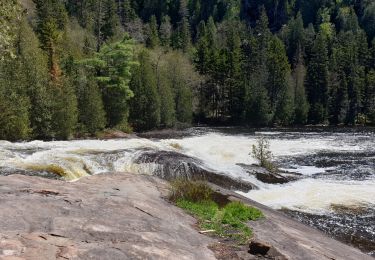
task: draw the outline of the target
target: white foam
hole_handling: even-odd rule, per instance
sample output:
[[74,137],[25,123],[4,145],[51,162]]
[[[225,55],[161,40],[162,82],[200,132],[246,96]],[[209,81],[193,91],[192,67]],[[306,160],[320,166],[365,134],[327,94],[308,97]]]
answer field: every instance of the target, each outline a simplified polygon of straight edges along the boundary
[[259,190],[250,191],[249,193],[239,193],[249,198],[276,209],[286,208],[296,210],[314,213],[324,213],[331,210],[332,205],[356,206],[361,205],[372,207],[375,205],[375,180],[361,181],[337,181],[318,179],[305,179],[298,181],[283,185],[270,185],[266,188]]
[[[58,166],[73,176],[83,176],[87,173],[96,174],[111,171],[127,171],[145,174],[150,174],[157,166],[153,164],[134,165],[133,160],[137,154],[136,149],[149,149],[175,151],[200,159],[206,167],[232,176],[250,181],[259,186],[261,190],[249,192],[246,196],[273,207],[277,208],[284,207],[317,211],[328,211],[331,204],[375,204],[375,186],[374,181],[333,181],[314,179],[307,179],[284,185],[267,185],[256,180],[241,168],[237,163],[251,164],[256,162],[250,154],[252,145],[256,143],[258,135],[270,134],[266,132],[259,132],[255,135],[227,135],[211,132],[203,135],[180,139],[158,140],[150,140],[138,138],[131,139],[109,140],[105,141],[100,140],[55,141],[49,142],[37,141],[18,143],[0,141],[0,166],[21,169],[28,169],[37,166]],[[375,145],[374,139],[365,135],[360,138],[367,138],[365,142],[357,142],[355,136],[343,134],[331,134],[323,135],[316,133],[304,134],[276,132],[269,135],[270,141],[270,147],[275,157],[286,156],[307,155],[322,151],[332,151],[336,152],[359,151]],[[327,169],[310,166],[300,166],[289,171],[296,171],[308,176],[323,172]],[[114,156],[103,157],[97,156],[98,152],[114,152]]]

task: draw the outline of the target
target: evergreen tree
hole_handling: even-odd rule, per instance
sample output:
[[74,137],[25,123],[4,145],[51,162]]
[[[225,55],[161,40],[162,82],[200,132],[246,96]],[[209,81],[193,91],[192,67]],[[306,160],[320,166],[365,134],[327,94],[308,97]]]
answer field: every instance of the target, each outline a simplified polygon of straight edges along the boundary
[[270,40],[268,52],[267,57],[267,66],[268,74],[267,85],[268,93],[270,100],[271,109],[273,110],[274,117],[274,121],[278,123],[285,124],[289,124],[292,118],[293,110],[292,98],[289,87],[288,82],[288,78],[290,73],[290,69],[287,58],[284,46],[282,42],[277,37],[272,37]]
[[132,40],[125,36],[123,40],[112,44],[103,46],[99,53],[96,54],[95,58],[83,60],[81,63],[87,66],[87,69],[94,68],[96,73],[96,79],[102,91],[104,104],[108,121],[107,124],[110,127],[124,127],[126,130],[127,124],[128,111],[129,109],[128,102],[134,95],[129,86],[129,82],[131,78],[131,69],[134,64],[133,51],[134,44]]
[[294,122],[295,124],[302,125],[307,122],[308,113],[309,109],[309,105],[307,101],[305,86],[306,69],[304,63],[303,54],[300,46],[298,49],[295,60],[296,64],[292,74],[293,81],[294,87],[294,106],[295,104],[294,113],[295,117]]
[[247,58],[249,62],[246,66],[249,71],[245,71],[247,80],[251,84],[247,84],[246,91],[246,97],[245,101],[246,109],[246,121],[248,124],[260,126],[268,125],[273,116],[272,113],[272,109],[266,87],[269,79],[267,62],[268,60],[268,53],[270,41],[272,35],[268,27],[268,18],[264,6],[261,10],[261,14],[254,31],[254,35],[250,39],[250,50],[247,54]]
[[306,80],[306,84],[308,95],[308,99],[310,104],[309,119],[310,123],[324,123],[327,118],[327,103],[328,79],[329,75],[328,68],[328,53],[326,40],[325,36],[321,32],[317,36],[313,46],[311,55],[311,59],[308,65]]
[[4,0],[0,2],[0,18],[1,16],[0,23],[0,61],[10,56],[10,57],[14,56],[13,49],[13,42],[15,37],[14,30],[17,24],[17,21],[20,19],[19,14],[20,10],[20,6],[17,0]]
[[28,117],[28,110],[30,106],[29,100],[25,94],[25,88],[27,80],[20,66],[20,60],[7,60],[0,63],[0,139],[15,141],[29,138],[30,129],[30,125]]
[[70,79],[64,77],[60,79],[59,84],[52,83],[51,87],[54,97],[52,105],[52,130],[55,138],[60,139],[67,139],[71,138],[74,134],[77,126],[77,99],[75,93],[74,88]]
[[344,123],[347,116],[348,109],[348,86],[345,73],[341,72],[339,76],[331,81],[334,83],[330,87],[329,113],[330,117],[330,124],[336,125]]
[[296,19],[291,19],[288,25],[289,33],[288,31],[287,48],[287,52],[289,59],[289,61],[291,61],[293,68],[297,63],[298,62],[294,59],[298,56],[297,52],[300,51],[299,48],[302,52],[305,45],[305,35],[302,16],[300,12],[298,12]]
[[148,48],[154,48],[159,45],[160,42],[158,32],[158,26],[157,22],[156,17],[157,16],[153,15],[148,26],[147,39],[146,43]]
[[243,55],[241,47],[241,41],[239,33],[236,28],[239,24],[235,23],[229,25],[229,30],[227,38],[227,63],[226,61],[227,68],[225,73],[227,78],[225,83],[228,89],[227,94],[229,100],[228,105],[228,111],[233,121],[237,121],[242,120],[244,109],[243,102],[244,104],[244,95],[245,93],[244,86],[241,81],[241,71],[242,67]]
[[147,51],[143,50],[138,56],[139,66],[134,67],[133,72],[132,78],[130,84],[131,89],[134,93],[134,97],[131,102],[130,119],[131,124],[138,130],[148,130],[153,129],[158,127],[160,123],[160,98],[157,91],[157,81],[155,75],[153,71],[151,62],[150,57]]
[[106,119],[104,107],[101,93],[96,81],[94,77],[90,75],[86,75],[83,70],[79,70],[75,83],[77,89],[78,105],[79,110],[78,119],[81,129],[81,131],[87,132],[93,134],[105,128],[106,124]]
[[48,82],[49,79],[47,71],[48,66],[46,57],[39,48],[39,41],[26,20],[23,20],[20,27],[16,45],[17,49],[17,59],[20,64],[20,73],[24,75],[25,81],[23,84],[30,102],[29,115],[30,124],[32,131],[32,136],[35,138],[49,138],[53,135],[51,127],[52,119],[51,107],[52,105],[52,95]]
[[162,19],[159,31],[160,33],[160,39],[162,46],[167,47],[169,47],[171,44],[171,39],[173,30],[172,25],[170,20],[171,20],[169,16],[165,15]]
[[365,98],[364,103],[364,111],[365,115],[369,118],[370,121],[374,126],[375,122],[375,71],[373,68],[372,70],[368,72],[366,80]]
[[102,41],[105,42],[107,41],[116,35],[116,31],[118,26],[119,26],[119,17],[117,12],[117,8],[116,4],[114,0],[102,0],[104,1],[103,6],[103,20],[101,23],[101,29],[100,29],[102,37]]

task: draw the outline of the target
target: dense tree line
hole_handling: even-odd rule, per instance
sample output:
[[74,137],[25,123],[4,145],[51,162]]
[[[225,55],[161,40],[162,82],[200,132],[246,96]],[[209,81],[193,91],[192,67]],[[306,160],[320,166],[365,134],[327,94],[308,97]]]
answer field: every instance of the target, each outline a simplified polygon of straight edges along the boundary
[[5,0],[0,3],[0,116],[0,138],[14,140],[33,138],[49,138],[66,139],[78,134],[94,134],[106,128],[115,128],[126,131],[138,131],[198,123],[222,123],[258,126],[277,125],[329,124],[336,125],[375,124],[375,2],[368,0],[191,0],[25,0],[19,3],[15,0]]

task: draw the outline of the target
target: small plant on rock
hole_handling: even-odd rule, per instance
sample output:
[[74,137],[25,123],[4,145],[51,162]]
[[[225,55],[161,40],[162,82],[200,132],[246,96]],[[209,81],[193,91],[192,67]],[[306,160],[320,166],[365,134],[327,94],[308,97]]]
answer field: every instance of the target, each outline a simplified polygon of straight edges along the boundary
[[202,233],[213,233],[220,237],[229,238],[240,244],[245,244],[251,238],[252,232],[250,228],[246,224],[247,221],[256,220],[263,217],[262,212],[255,208],[248,206],[241,202],[229,202],[221,208],[213,198],[214,192],[208,184],[200,181],[176,180],[171,183],[171,190],[169,198],[173,202],[179,207],[185,210],[189,213],[195,216],[198,220],[198,225],[200,229],[203,229]]
[[259,165],[264,168],[272,172],[274,172],[277,168],[272,162],[273,155],[270,149],[270,145],[268,140],[263,137],[261,137],[257,140],[257,144],[252,146],[252,153],[251,153],[253,157],[254,158],[259,161]]

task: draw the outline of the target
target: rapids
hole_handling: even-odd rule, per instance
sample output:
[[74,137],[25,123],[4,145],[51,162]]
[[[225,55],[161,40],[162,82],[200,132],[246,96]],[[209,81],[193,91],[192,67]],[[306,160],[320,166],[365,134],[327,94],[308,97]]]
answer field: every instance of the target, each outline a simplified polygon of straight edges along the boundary
[[[182,167],[173,167],[173,176],[184,173],[188,175],[192,164],[198,164],[204,169],[255,184],[260,189],[238,192],[245,196],[276,209],[284,211],[303,222],[317,227],[333,235],[357,246],[371,253],[375,252],[375,171],[375,132],[365,130],[357,132],[292,131],[294,130],[267,131],[241,130],[229,128],[218,129],[194,128],[189,130],[186,136],[166,139],[149,139],[139,138],[112,140],[86,140],[42,142],[38,141],[15,143],[0,141],[0,175],[7,175],[15,173],[34,175],[50,178],[62,178],[73,181],[89,175],[110,172],[131,172],[137,174],[155,174],[163,178],[167,169],[156,160],[150,158],[150,150],[156,159],[160,152],[181,155],[177,160],[188,160]],[[269,139],[275,162],[284,170],[301,174],[302,179],[286,184],[265,184],[250,176],[239,164],[251,164],[256,162],[249,154],[253,145],[259,136],[265,136]],[[353,237],[364,242],[357,243],[349,240]],[[170,163],[175,159],[170,158]]]

